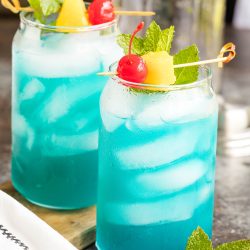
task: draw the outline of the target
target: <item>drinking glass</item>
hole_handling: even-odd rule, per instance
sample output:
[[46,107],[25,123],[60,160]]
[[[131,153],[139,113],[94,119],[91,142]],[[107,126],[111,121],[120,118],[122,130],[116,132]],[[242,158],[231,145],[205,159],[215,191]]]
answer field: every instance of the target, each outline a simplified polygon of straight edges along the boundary
[[[148,250],[161,249],[184,250],[189,236],[199,225],[211,238],[214,201],[214,185],[215,163],[217,132],[217,119],[218,107],[215,94],[212,88],[210,69],[202,66],[199,70],[199,79],[194,83],[168,86],[127,82],[114,76],[110,79],[103,92],[100,105],[102,119],[99,142],[99,158],[97,222],[97,246],[99,250],[129,250],[141,249]],[[112,64],[110,71],[114,72],[118,64]]]
[[12,100],[12,179],[14,186],[25,198],[34,203],[46,207],[60,209],[75,209],[89,206],[96,203],[98,151],[99,103],[100,94],[107,80],[96,75],[97,72],[107,69],[111,62],[120,57],[122,53],[120,48],[116,45],[115,38],[117,34],[116,20],[100,25],[84,27],[58,27],[46,25],[35,22],[32,14],[22,13],[20,26],[13,41],[13,77]]

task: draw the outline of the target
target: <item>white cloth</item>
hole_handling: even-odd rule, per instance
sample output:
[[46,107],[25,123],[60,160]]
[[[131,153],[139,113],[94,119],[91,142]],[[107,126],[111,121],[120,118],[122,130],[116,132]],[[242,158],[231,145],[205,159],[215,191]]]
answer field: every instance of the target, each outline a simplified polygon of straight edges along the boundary
[[77,249],[62,236],[34,214],[14,199],[5,193],[0,190],[0,250],[75,250]]
[[250,29],[250,1],[248,0],[237,0],[235,10],[233,23],[236,28],[243,29]]

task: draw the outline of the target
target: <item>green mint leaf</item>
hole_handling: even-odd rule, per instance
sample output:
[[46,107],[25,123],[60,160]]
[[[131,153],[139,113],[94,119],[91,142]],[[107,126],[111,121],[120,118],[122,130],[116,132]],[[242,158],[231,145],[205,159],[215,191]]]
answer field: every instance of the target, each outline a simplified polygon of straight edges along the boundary
[[59,0],[40,0],[40,4],[42,11],[42,12],[44,16],[48,16],[52,14],[57,13],[61,7],[61,1]]
[[186,250],[213,250],[212,243],[207,234],[199,227],[198,227],[192,234],[189,239],[186,248]]
[[[193,82],[197,80],[199,74],[198,70],[198,66],[193,66],[191,67],[187,67],[179,68],[175,69],[176,81],[175,85],[176,84],[184,84]],[[174,56],[174,65],[186,63],[195,62],[199,61],[199,53],[198,49],[196,45],[192,45],[180,51],[176,54]]]
[[30,5],[34,10],[34,15],[36,19],[40,22],[44,24],[46,24],[48,21],[47,17],[59,11],[64,0],[28,0],[28,1]]
[[160,26],[154,21],[152,21],[146,32],[146,34],[144,40],[144,44],[143,42],[145,52],[157,51],[159,41],[161,37],[162,33]]
[[28,0],[28,1],[30,5],[34,10],[34,11],[38,11],[41,12],[40,0]]
[[226,243],[219,246],[214,249],[217,250],[250,250],[250,240],[238,240],[240,241],[235,241],[230,243]]
[[[119,34],[117,38],[117,42],[120,47],[123,48],[125,54],[128,54],[129,44],[131,37],[131,35],[127,34]],[[135,37],[133,41],[132,48],[132,52],[133,54],[142,55],[144,54],[143,39],[139,37]]]
[[158,42],[156,51],[167,51],[169,54],[171,49],[173,39],[174,37],[174,33],[175,31],[174,26],[170,26],[170,28],[166,29],[161,32],[160,38]]
[[[169,28],[164,30],[161,30],[160,26],[154,21],[152,21],[147,30],[144,38],[139,37],[135,37],[133,41],[132,48],[132,53],[136,54],[140,56],[149,53],[147,52],[166,51],[169,53],[171,48],[174,35],[174,25]],[[117,42],[120,47],[123,48],[125,54],[128,54],[129,43],[131,38],[131,35],[127,34],[122,34],[117,37]]]
[[40,0],[28,0],[28,1],[30,5],[34,10],[34,15],[37,20],[42,23],[45,23],[45,19],[43,14],[42,11],[40,4]]

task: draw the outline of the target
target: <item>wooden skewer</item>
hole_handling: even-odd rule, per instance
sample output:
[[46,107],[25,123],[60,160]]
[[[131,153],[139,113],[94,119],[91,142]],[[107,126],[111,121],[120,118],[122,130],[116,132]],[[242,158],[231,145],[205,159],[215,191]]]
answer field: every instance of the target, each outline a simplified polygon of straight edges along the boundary
[[[3,6],[8,9],[15,13],[17,13],[20,11],[29,12],[33,12],[34,10],[30,7],[21,7],[20,4],[19,0],[13,0],[13,4],[9,2],[11,1],[9,0],[1,0]],[[137,16],[152,16],[156,14],[155,12],[151,11],[131,11],[121,10],[117,10],[113,12],[117,15]]]
[[[10,10],[15,13],[17,13],[20,11],[29,12],[33,12],[34,10],[30,7],[21,7],[20,2],[20,0],[12,0],[13,3],[10,2],[10,0],[1,0],[2,5],[6,8]],[[152,16],[156,14],[155,12],[149,11],[131,11],[121,10],[117,10],[113,12],[118,15],[136,16]]]
[[[174,68],[180,68],[196,66],[208,64],[215,63],[221,63],[225,62],[228,58],[229,57],[221,57],[223,58],[219,58],[207,60],[195,62],[190,63],[180,64],[174,65]],[[99,72],[101,73],[97,73],[97,75],[102,76],[112,76],[117,75],[117,72]]]
[[[227,63],[234,59],[235,55],[236,57],[235,45],[232,43],[228,43],[224,45],[221,50],[218,57],[214,59],[206,60],[195,62],[180,64],[175,65],[172,67],[176,68],[180,68],[196,66],[214,63],[218,63],[218,67],[222,68],[224,63]],[[97,75],[102,76],[112,76],[117,75],[117,72],[99,72],[101,73],[97,73]],[[226,56],[224,56],[226,52],[227,53],[229,54]]]
[[203,65],[207,64],[216,63],[224,62],[229,58],[225,57],[219,57],[215,59],[206,60],[195,62],[182,64],[174,65],[174,68],[178,68],[189,67]]
[[117,10],[113,12],[117,15],[135,16],[154,16],[156,13],[152,11],[131,11],[121,10]]
[[34,10],[30,7],[21,7],[19,0],[13,0],[11,3],[10,0],[1,0],[2,5],[6,8],[13,12],[13,13],[17,13],[21,11],[30,12],[31,12]]
[[117,72],[100,72],[96,74],[99,76],[113,76],[117,75]]

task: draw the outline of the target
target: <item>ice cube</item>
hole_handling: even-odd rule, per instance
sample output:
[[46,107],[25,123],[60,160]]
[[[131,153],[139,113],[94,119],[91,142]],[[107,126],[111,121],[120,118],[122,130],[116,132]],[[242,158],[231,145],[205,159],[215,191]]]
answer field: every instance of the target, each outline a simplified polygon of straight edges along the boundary
[[203,89],[197,88],[192,89],[188,89],[177,91],[172,91],[166,95],[165,104],[161,106],[163,107],[161,114],[162,119],[166,122],[181,122],[181,123],[194,120],[201,119],[207,117],[213,113],[217,111],[217,105],[216,100],[213,96],[209,95]]
[[136,193],[139,197],[147,195],[156,196],[162,194],[174,193],[175,192],[187,188],[197,182],[207,173],[208,169],[208,164],[198,159],[188,160],[184,160],[178,163],[171,165],[167,166],[163,166],[160,168],[154,168],[147,172],[138,173],[137,177],[132,181],[133,185],[134,186],[130,186],[131,192],[133,192],[136,186]]
[[68,85],[63,85],[57,88],[51,96],[46,100],[45,99],[42,108],[41,106],[40,116],[43,121],[47,121],[49,123],[54,122],[61,117],[67,114],[72,107],[78,102],[80,101],[84,102],[84,100],[90,98],[101,91],[103,87],[99,82],[92,82],[87,80],[82,84],[78,83],[74,85],[66,86]]
[[167,222],[174,222],[186,220],[191,218],[196,208],[196,193],[194,192],[179,194],[173,197],[169,198],[164,197],[156,201],[152,201],[140,203],[120,203],[116,202],[106,203],[103,209],[103,213],[107,220],[111,223],[123,225],[129,225],[138,226],[152,224]]
[[212,197],[214,190],[214,183],[206,183],[205,185],[198,190],[198,201],[199,205],[201,205],[205,202],[210,198]]
[[[91,125],[93,126],[93,123],[96,119],[97,114],[96,109],[87,113],[81,114],[78,113],[76,116],[72,117],[72,120],[69,122],[73,124],[74,131],[79,131],[84,129]],[[71,127],[70,124],[69,127]],[[97,124],[96,125],[97,127]]]
[[105,128],[108,132],[113,132],[125,123],[125,120],[121,118],[117,117],[106,112],[103,112],[102,115],[102,122]]
[[41,140],[41,149],[44,155],[49,156],[67,156],[72,155],[83,154],[90,151],[97,150],[98,146],[98,130],[94,130],[94,131],[87,132],[82,134],[70,135],[60,135],[55,133],[44,135],[42,135]]
[[104,112],[110,113],[117,117],[126,118],[126,127],[132,131],[142,130],[144,131],[159,128],[169,123],[182,123],[199,119],[205,118],[217,111],[216,99],[206,94],[206,91],[198,89],[171,91],[167,93],[155,93],[153,94],[136,92],[125,87],[116,82],[110,82],[104,90],[101,102]]
[[20,97],[21,101],[32,99],[37,95],[44,92],[45,90],[45,88],[41,81],[38,81],[40,80],[33,78],[31,81],[27,83],[22,92]]
[[40,48],[41,44],[40,35],[41,37],[41,29],[36,28],[38,27],[33,27],[29,26],[29,27],[24,28],[23,27],[22,32],[17,32],[14,38],[14,42],[13,44],[14,52],[18,47],[18,50],[23,51],[25,50],[25,53],[30,52],[31,52]]
[[54,131],[58,128],[62,131],[70,132],[71,131],[82,133],[88,131],[93,130],[93,128],[98,128],[99,124],[99,111],[98,107],[92,108],[86,106],[90,109],[88,110],[84,110],[79,106],[75,106],[77,107],[73,109],[73,111],[69,113],[61,119],[55,123],[50,127],[53,127]]
[[[62,37],[57,35],[51,36],[46,39],[41,44],[41,40],[39,46],[40,47],[31,47],[30,50],[34,49],[37,53],[19,53],[20,61],[22,61],[22,65],[23,71],[30,75],[34,75],[38,77],[54,78],[59,77],[70,77],[84,75],[94,74],[102,70],[102,65],[100,53],[96,48],[91,42],[87,43],[80,43],[78,40],[71,37],[71,34],[67,34]],[[57,45],[55,48],[55,44]]]
[[72,54],[68,53],[68,54],[58,51],[58,53],[55,53],[47,51],[43,52],[39,55],[30,55],[25,58],[25,65],[27,65],[26,72],[29,74],[38,76],[43,77],[53,78],[60,77],[70,77],[84,75],[94,74],[101,71],[101,62],[99,58],[99,54],[96,51],[84,50],[82,52],[77,54]]
[[215,98],[206,95],[199,89],[192,89],[188,90],[173,91],[166,93],[160,93],[151,95],[147,94],[143,95],[144,97],[144,105],[138,109],[134,119],[128,120],[126,123],[127,128],[131,130],[137,129],[146,130],[151,130],[170,122],[182,123],[185,122],[204,118],[217,111],[217,106]]
[[70,46],[74,50],[81,50],[84,43],[85,46],[95,46],[95,47],[98,51],[100,45],[102,44],[102,41],[98,31],[96,32],[87,32],[71,33],[69,37],[69,34],[65,34],[61,42],[60,46],[65,48],[66,49]]
[[106,112],[120,118],[129,118],[134,116],[142,106],[143,102],[143,95],[139,95],[121,84],[113,81],[114,80],[110,80],[108,84],[106,84],[101,97],[101,113]]
[[15,136],[22,137],[25,141],[26,139],[26,145],[28,149],[31,149],[34,143],[35,139],[35,133],[34,131],[25,118],[25,117],[22,116],[14,112],[13,111],[12,119],[12,123],[13,139],[13,144],[15,144]]
[[107,36],[109,37],[104,37],[101,41],[100,39],[100,43],[98,46],[101,53],[101,56],[104,68],[105,71],[109,70],[110,65],[120,60],[120,58],[124,55],[123,51],[118,45],[115,40],[116,40],[115,37],[111,36]]
[[177,160],[183,157],[191,154],[195,149],[197,142],[201,135],[200,131],[196,131],[195,133],[187,129],[184,129],[175,133],[164,135],[153,140],[140,145],[135,145],[118,149],[117,152],[114,152],[119,163],[125,169],[137,169],[150,168],[159,166],[164,165]]
[[164,99],[162,101],[162,95],[160,94],[156,94],[151,96],[149,95],[145,95],[144,97],[143,104],[140,109],[136,108],[137,112],[134,116],[133,119],[128,119],[126,122],[126,127],[130,130],[134,131],[139,129],[142,130],[151,130],[157,128],[164,125],[165,123],[161,116],[161,113],[163,113],[165,108],[165,104]]
[[22,116],[14,112],[13,111],[12,120],[12,129],[14,133],[20,135],[24,135],[26,133],[28,125],[27,127],[27,124],[26,119]]

